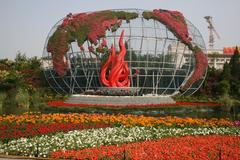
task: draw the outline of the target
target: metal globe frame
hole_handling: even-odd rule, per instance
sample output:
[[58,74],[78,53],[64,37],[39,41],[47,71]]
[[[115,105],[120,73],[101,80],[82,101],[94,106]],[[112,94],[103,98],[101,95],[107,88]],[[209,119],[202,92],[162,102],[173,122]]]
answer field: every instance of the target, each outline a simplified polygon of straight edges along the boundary
[[[193,53],[185,44],[181,43],[165,25],[155,20],[147,20],[143,18],[142,13],[146,10],[138,9],[118,9],[117,11],[137,12],[139,17],[129,22],[123,21],[121,26],[116,32],[106,31],[106,38],[108,47],[113,43],[117,51],[118,49],[117,45],[122,30],[125,30],[125,45],[127,48],[127,55],[126,60],[128,63],[130,70],[130,74],[129,78],[131,82],[131,87],[139,88],[138,95],[152,94],[153,95],[172,96],[179,93],[180,88],[188,79],[194,70],[195,60]],[[88,90],[97,90],[103,86],[100,81],[99,75],[103,60],[105,55],[99,57],[87,50],[88,47],[92,46],[88,40],[82,45],[86,49],[83,51],[78,47],[77,42],[72,42],[69,50],[65,56],[65,60],[69,62],[69,70],[64,77],[60,77],[54,70],[51,58],[51,53],[47,52],[47,45],[49,38],[55,31],[58,26],[62,23],[63,19],[60,19],[52,28],[47,37],[43,51],[42,62],[45,76],[52,89],[59,93],[66,94],[77,94],[82,93]],[[192,44],[196,45],[202,49],[205,53],[206,49],[204,41],[200,32],[190,21],[186,20],[188,28],[189,34],[192,38]],[[206,70],[205,75],[199,80],[181,94],[184,95],[191,95],[199,89],[203,82],[206,76]],[[139,70],[139,75],[134,75],[135,70]],[[102,39],[99,39],[99,45]]]

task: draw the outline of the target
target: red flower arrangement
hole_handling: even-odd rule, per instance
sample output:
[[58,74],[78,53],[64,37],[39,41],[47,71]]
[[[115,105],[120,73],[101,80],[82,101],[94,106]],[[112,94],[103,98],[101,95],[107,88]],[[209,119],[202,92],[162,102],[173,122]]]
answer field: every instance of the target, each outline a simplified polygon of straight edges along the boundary
[[68,69],[68,65],[67,61],[64,61],[64,56],[69,49],[69,44],[77,39],[77,41],[80,48],[86,40],[89,40],[92,44],[97,45],[97,40],[100,38],[105,36],[105,30],[119,27],[121,24],[121,20],[123,19],[128,21],[137,17],[139,15],[136,13],[132,13],[120,11],[101,11],[99,12],[87,13],[83,13],[72,15],[73,14],[68,14],[61,24],[57,29],[54,34],[50,37],[47,46],[47,51],[52,54],[53,65],[55,70],[61,78],[65,74]]
[[0,140],[3,139],[7,139],[25,137],[32,137],[34,136],[47,134],[59,132],[65,132],[73,130],[78,130],[96,128],[101,128],[112,127],[112,125],[110,124],[99,123],[95,124],[91,124],[75,123],[50,123],[44,124],[24,124],[6,125],[8,124],[2,125],[0,127]]
[[95,106],[104,107],[122,108],[138,108],[155,107],[161,107],[182,106],[212,106],[212,107],[216,106],[220,106],[220,104],[212,102],[177,102],[173,104],[152,104],[134,105],[116,105],[104,104],[97,105],[99,104],[94,104],[94,106],[90,104],[74,104],[66,103],[63,101],[50,101],[52,102],[48,102],[47,105],[52,106],[57,106],[74,107],[97,107]]
[[188,46],[188,48],[194,52],[195,59],[196,61],[195,68],[192,74],[185,84],[181,87],[181,91],[183,91],[190,87],[196,82],[204,76],[204,74],[208,66],[207,56],[205,55],[201,49],[197,46],[193,47],[191,40],[193,40],[189,36],[187,25],[184,17],[181,12],[175,11],[171,11],[159,9],[156,9],[152,11],[154,12],[145,12],[143,13],[143,17],[147,19],[154,19],[166,25],[166,26],[180,41]]
[[173,11],[158,9],[156,9],[152,11],[154,12],[145,12],[143,13],[143,17],[147,19],[154,19],[166,25],[167,28],[180,40],[185,44],[189,46],[191,46],[191,40],[192,40],[189,36],[187,25],[184,18],[183,14],[177,11]]
[[62,158],[67,159],[129,159],[140,160],[167,159],[187,159],[191,160],[196,159],[239,159],[240,141],[240,137],[236,136],[207,135],[209,136],[193,136],[177,137],[163,138],[158,140],[154,140],[124,144],[117,146],[109,145],[111,146],[103,146],[92,148],[88,148],[81,150],[62,150],[51,153],[51,158],[62,159]]
[[196,82],[204,76],[206,69],[207,71],[208,63],[207,56],[204,54],[202,50],[197,47],[195,49],[195,55],[194,53],[195,59],[195,69],[194,71],[183,87],[180,89],[185,90],[190,87]]

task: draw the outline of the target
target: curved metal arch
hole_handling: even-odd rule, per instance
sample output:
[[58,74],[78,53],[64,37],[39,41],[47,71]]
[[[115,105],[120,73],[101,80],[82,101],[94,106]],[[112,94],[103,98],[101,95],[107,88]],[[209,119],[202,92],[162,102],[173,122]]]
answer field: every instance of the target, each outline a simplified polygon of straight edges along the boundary
[[[46,39],[45,42],[43,50],[43,56],[44,57],[48,58],[51,57],[49,53],[46,51],[46,47],[51,34],[56,30],[59,23],[63,21],[63,18],[59,20],[52,28],[48,34]],[[66,91],[62,89],[60,85],[59,85],[55,79],[55,78],[52,73],[52,70],[49,70],[51,75],[51,77],[58,88],[64,92],[62,93],[67,93]],[[56,88],[50,83],[46,74],[46,72],[44,72],[44,75],[50,87],[55,91],[60,94],[61,94],[60,92],[56,90]],[[42,65],[43,63],[43,59],[42,60]],[[47,56],[44,55],[45,54],[47,54]],[[50,63],[48,62],[47,62],[48,64]]]

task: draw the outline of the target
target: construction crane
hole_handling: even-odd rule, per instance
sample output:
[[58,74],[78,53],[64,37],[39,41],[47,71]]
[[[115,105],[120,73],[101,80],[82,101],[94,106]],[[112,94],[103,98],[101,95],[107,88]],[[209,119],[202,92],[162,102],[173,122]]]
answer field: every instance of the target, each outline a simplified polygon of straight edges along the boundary
[[219,40],[220,38],[220,37],[215,28],[213,25],[212,17],[210,16],[206,16],[204,17],[209,25],[208,27],[209,31],[209,50],[213,50],[214,49],[214,45],[215,39],[214,34]]

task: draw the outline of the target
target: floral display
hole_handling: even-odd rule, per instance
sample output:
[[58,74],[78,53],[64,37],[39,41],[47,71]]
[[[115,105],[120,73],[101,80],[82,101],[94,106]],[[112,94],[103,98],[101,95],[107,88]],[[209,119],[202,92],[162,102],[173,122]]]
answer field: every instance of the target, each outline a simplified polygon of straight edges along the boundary
[[94,128],[104,128],[112,126],[109,124],[98,123],[96,124],[75,123],[52,123],[32,124],[27,124],[21,123],[23,124],[7,125],[1,125],[0,128],[0,139],[9,139],[25,137],[32,137],[34,136],[47,134],[59,132],[65,132],[78,129],[78,130]]
[[202,50],[197,47],[196,46],[194,57],[195,55],[195,69],[194,71],[187,81],[185,85],[180,89],[185,90],[188,88],[200,79],[202,78],[206,71],[208,66],[208,62],[207,57],[202,51]]
[[[175,102],[171,104],[123,105],[97,104],[93,106],[89,104],[74,104],[66,103],[60,95],[48,96],[44,89],[40,93],[41,87],[37,88],[41,70],[33,67],[40,66],[40,61],[32,59],[30,64],[19,63],[17,66],[10,61],[6,60],[0,64],[0,88],[15,90],[20,89],[15,96],[23,101],[27,98],[28,102],[16,106],[27,106],[29,111],[42,111],[25,113],[9,114],[15,112],[1,112],[0,119],[0,155],[29,156],[21,158],[29,158],[34,157],[54,159],[90,159],[94,160],[117,159],[149,160],[160,159],[231,159],[240,159],[240,120],[224,118],[199,118],[168,116],[159,115],[180,115],[190,108],[202,109],[199,115],[194,114],[194,109],[188,112],[190,116],[201,116],[206,113],[215,112],[215,108],[219,108],[221,104],[214,102]],[[94,59],[98,63],[91,63],[94,69],[102,64],[100,76],[102,84],[108,89],[96,91],[86,89],[86,97],[92,94],[106,96],[121,96],[144,95],[149,96],[145,92],[137,94],[139,87],[128,87],[136,83],[141,83],[138,74],[147,71],[147,67],[151,67],[150,72],[153,78],[146,78],[143,83],[160,79],[154,79],[156,66],[150,64],[139,64],[150,56],[149,63],[165,64],[165,54],[161,55],[155,61],[151,60],[158,57],[157,49],[155,49],[156,56],[151,56],[142,44],[140,50],[136,52],[130,44],[131,36],[134,32],[126,36],[125,45],[123,40],[124,32],[114,37],[113,41],[119,38],[119,46],[120,50],[117,54],[113,44],[110,50],[107,45],[107,41],[104,37],[107,30],[116,31],[122,24],[123,19],[128,22],[138,17],[140,10],[134,10],[139,13],[114,10],[96,12],[73,14],[68,14],[50,37],[47,44],[47,52],[51,53],[54,69],[61,80],[70,68],[69,59],[65,59],[72,42],[77,42],[81,53],[95,54]],[[186,72],[189,77],[181,87],[180,91],[185,91],[202,78],[207,69],[207,57],[199,46],[195,46],[188,32],[187,24],[181,12],[156,9],[151,12],[145,11],[138,20],[153,19],[162,23],[169,29],[180,42],[185,44],[193,53],[195,58],[195,67],[191,74]],[[81,64],[90,63],[87,56],[75,60],[81,60]],[[143,69],[127,65],[131,59],[133,63],[138,63]],[[124,57],[127,53],[126,47],[130,52],[129,60],[124,61]],[[146,50],[146,55],[137,57],[141,50]],[[89,83],[95,83],[96,79],[94,73]],[[130,71],[135,79],[130,83],[129,79]],[[44,106],[43,97],[51,101]],[[8,95],[4,93],[2,97],[13,97],[10,91]],[[84,85],[80,76],[71,81],[81,81]],[[74,112],[90,112],[88,113],[66,113],[67,111]],[[86,71],[75,69],[76,73],[80,73]],[[106,87],[120,87],[112,90]],[[236,109],[231,107],[235,117]],[[39,89],[39,94],[32,92]],[[10,109],[13,105],[5,105],[10,107],[5,110]],[[52,101],[55,99],[61,99],[61,101]],[[64,113],[51,113],[56,111]],[[146,116],[142,114],[159,116]],[[142,31],[145,26],[140,26]],[[142,37],[141,44],[145,41]],[[159,37],[155,36],[156,42]],[[126,113],[125,115],[115,113]],[[175,81],[181,81],[182,78]],[[140,110],[137,108],[146,108]],[[164,41],[169,40],[167,37]]]
[[143,12],[143,17],[147,19],[153,19],[158,21],[166,25],[167,28],[172,31],[173,34],[183,43],[187,45],[189,49],[193,51],[195,57],[196,65],[195,63],[195,68],[193,72],[190,77],[185,84],[181,87],[181,91],[184,91],[190,87],[196,82],[201,79],[204,75],[206,71],[208,66],[208,62],[207,57],[204,53],[198,46],[194,46],[191,42],[193,40],[189,36],[187,25],[184,17],[181,12],[176,11],[172,11],[159,9],[156,9],[152,11],[154,12]]
[[239,127],[216,127],[212,128],[206,127],[198,127],[172,128],[150,127],[141,127],[137,126],[135,127],[118,127],[110,128],[90,129],[70,131],[66,133],[61,132],[51,135],[46,135],[38,136],[31,138],[22,138],[10,141],[6,143],[0,143],[0,153],[15,154],[19,155],[32,156],[37,155],[41,157],[47,157],[52,152],[60,150],[74,150],[87,148],[101,146],[123,144],[125,143],[143,141],[157,139],[167,137],[179,136],[196,135],[208,135],[213,134],[218,135],[239,135],[240,131]]
[[233,126],[234,124],[233,122],[227,119],[219,118],[221,119],[213,118],[210,119],[192,118],[189,117],[185,118],[168,116],[164,117],[155,117],[131,115],[124,115],[120,114],[116,115],[98,114],[79,114],[81,113],[63,114],[56,113],[54,114],[32,114],[14,115],[0,116],[0,126],[6,125],[10,125],[41,124],[52,124],[50,123],[57,124],[64,123],[69,124],[67,123],[78,124],[104,124],[123,125],[131,127],[134,126],[157,126],[161,125],[168,126],[192,126],[190,125],[197,126],[207,126],[211,127],[218,126]]
[[240,126],[240,120],[236,121],[234,123],[235,126]]
[[22,88],[26,89],[29,91],[33,91],[37,88],[38,88],[43,84],[41,81],[42,72],[40,68],[41,64],[40,58],[35,57],[29,58],[26,57],[26,55],[19,52],[16,56],[15,60],[3,59],[0,60],[0,90],[4,90],[8,91],[14,88],[15,92],[17,89]]
[[143,12],[143,17],[146,19],[154,19],[164,24],[177,38],[185,44],[189,46],[191,46],[191,40],[192,40],[189,36],[187,25],[185,21],[185,19],[182,13],[177,11],[173,11],[160,9],[154,9],[153,12]]
[[78,130],[94,128],[102,128],[118,126],[124,126],[129,127],[140,126],[149,127],[147,126],[164,127],[176,127],[199,126],[217,127],[224,126],[235,126],[235,121],[234,123],[226,119],[218,119],[214,118],[210,119],[187,118],[171,117],[172,116],[158,118],[156,117],[152,117],[129,115],[125,115],[87,114],[76,114],[40,114],[42,115],[34,114],[27,114],[16,116],[13,115],[3,116],[0,117],[1,122],[0,125],[0,139],[8,139],[24,137],[32,137],[37,135],[41,135],[59,132],[65,132],[73,130]]
[[125,144],[117,146],[116,145],[106,146],[97,147],[80,150],[62,150],[55,152],[51,153],[51,158],[55,158],[74,159],[99,159],[103,158],[116,159],[126,159],[143,160],[150,159],[148,160],[159,159],[189,159],[187,160],[196,159],[239,159],[240,155],[238,151],[240,150],[240,136],[228,136],[210,135],[208,136],[196,136],[176,137],[166,138],[155,141],[150,141],[140,142]]
[[[25,113],[21,115],[6,115],[0,116],[0,154],[4,154],[45,157],[60,158],[59,156],[79,158],[78,156],[84,156],[91,159],[91,155],[87,154],[92,148],[95,154],[94,155],[100,158],[106,153],[100,149],[98,153],[93,147],[101,147],[112,145],[119,145],[124,144],[123,146],[140,143],[157,142],[148,140],[164,141],[165,137],[169,137],[195,135],[233,135],[240,136],[240,128],[235,124],[237,123],[226,119],[218,119],[214,118],[210,119],[188,118],[170,117],[153,117],[129,115],[84,114],[73,113],[69,114],[58,114]],[[130,157],[141,158],[140,153],[135,150],[129,150],[130,148],[125,148],[124,153]],[[120,147],[115,150],[117,152],[111,152],[106,156],[118,156],[123,154]],[[78,149],[87,149],[86,155]],[[192,152],[196,152],[196,156],[200,156],[196,149]],[[149,144],[149,148],[156,146]],[[169,152],[172,150],[165,150],[163,152]],[[74,157],[72,153],[76,153]]]
[[65,60],[65,55],[69,49],[69,44],[77,39],[78,46],[81,48],[83,44],[88,39],[92,44],[97,45],[97,40],[100,38],[105,36],[105,31],[108,29],[116,30],[121,24],[121,20],[125,20],[128,21],[137,17],[139,15],[136,13],[130,13],[122,11],[112,11],[108,10],[106,11],[94,12],[90,13],[68,14],[61,24],[49,39],[47,46],[47,51],[52,54],[53,65],[55,70],[59,76],[64,76],[64,75],[68,69],[68,63],[66,59]]
[[[183,106],[220,106],[220,104],[212,102],[177,102],[173,104],[150,104],[138,105],[140,104],[132,105],[116,105],[104,104],[105,107],[122,108],[145,108],[146,106],[153,107],[160,107]],[[101,107],[104,105],[100,105],[96,104],[93,106],[89,104],[75,104],[67,103],[63,101],[51,101],[47,103],[50,106],[59,106],[78,107],[94,107],[98,106]]]

